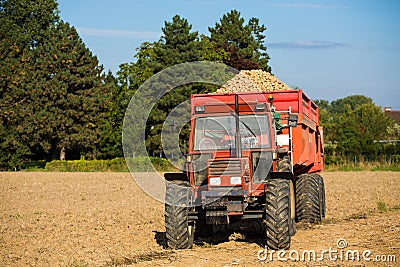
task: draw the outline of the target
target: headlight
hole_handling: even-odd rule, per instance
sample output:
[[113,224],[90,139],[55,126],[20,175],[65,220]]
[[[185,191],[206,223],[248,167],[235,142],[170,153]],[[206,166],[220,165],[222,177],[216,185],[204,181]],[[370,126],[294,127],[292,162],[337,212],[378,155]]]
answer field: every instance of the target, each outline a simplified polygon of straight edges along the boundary
[[209,181],[210,185],[221,185],[221,178],[219,177],[213,177],[215,178],[210,178]]
[[230,177],[230,183],[235,185],[240,184],[242,184],[242,178],[240,177],[236,177],[232,176],[234,177]]
[[266,105],[266,103],[257,103],[255,107],[256,111],[263,111],[265,109]]

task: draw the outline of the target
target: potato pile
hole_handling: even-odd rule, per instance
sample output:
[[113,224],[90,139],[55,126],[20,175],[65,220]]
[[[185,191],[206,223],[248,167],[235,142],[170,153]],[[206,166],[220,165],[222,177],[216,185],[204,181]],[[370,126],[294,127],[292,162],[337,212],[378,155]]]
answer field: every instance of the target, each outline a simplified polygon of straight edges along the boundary
[[236,92],[252,92],[256,91],[265,92],[269,91],[292,90],[285,83],[281,81],[276,77],[267,72],[260,70],[243,70],[230,80],[225,83],[221,88],[217,90],[217,93]]

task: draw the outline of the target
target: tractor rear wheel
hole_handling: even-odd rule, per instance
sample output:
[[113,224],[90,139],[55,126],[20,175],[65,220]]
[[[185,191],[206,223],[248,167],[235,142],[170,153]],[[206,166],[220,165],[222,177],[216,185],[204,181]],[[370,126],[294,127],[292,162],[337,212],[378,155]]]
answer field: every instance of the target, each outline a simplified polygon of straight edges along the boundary
[[296,215],[297,221],[307,222],[314,223],[320,223],[325,216],[326,205],[325,200],[325,194],[324,183],[323,179],[320,175],[316,174],[307,174],[299,176],[296,180]]
[[165,215],[166,237],[168,247],[174,249],[187,249],[192,248],[194,239],[194,223],[188,220],[188,213],[191,196],[191,189],[189,184],[184,182],[177,183],[167,182],[165,200]]
[[315,174],[313,175],[318,176],[319,186],[320,202],[321,216],[323,220],[325,218],[326,210],[326,205],[325,190],[324,181],[322,177],[323,176],[317,175],[319,174]]
[[265,212],[267,243],[267,247],[275,250],[286,249],[290,248],[291,234],[290,226],[291,228],[290,193],[290,188],[289,181],[284,179],[272,179],[266,182],[267,187],[266,192],[266,208]]

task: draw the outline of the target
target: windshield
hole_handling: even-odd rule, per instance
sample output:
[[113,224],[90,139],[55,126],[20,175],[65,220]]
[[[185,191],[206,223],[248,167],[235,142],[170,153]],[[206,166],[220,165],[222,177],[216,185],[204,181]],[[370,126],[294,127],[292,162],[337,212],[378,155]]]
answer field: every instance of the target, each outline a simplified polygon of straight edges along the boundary
[[[226,116],[204,117],[198,117],[195,122],[194,145],[194,150],[220,150],[235,149],[235,115],[224,115]],[[242,147],[243,149],[256,148],[268,148],[270,145],[268,141],[269,139],[268,117],[265,113],[264,115],[240,115],[240,120],[239,125]]]

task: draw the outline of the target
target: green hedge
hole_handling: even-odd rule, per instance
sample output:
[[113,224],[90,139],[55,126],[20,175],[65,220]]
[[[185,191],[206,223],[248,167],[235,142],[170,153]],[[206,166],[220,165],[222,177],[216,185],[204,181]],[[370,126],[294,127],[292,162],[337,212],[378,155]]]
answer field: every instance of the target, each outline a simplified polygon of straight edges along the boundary
[[[69,160],[63,161],[57,160],[46,163],[45,168],[46,171],[61,172],[128,172],[127,164],[126,163],[125,158],[117,158],[109,160]],[[175,171],[175,169],[169,162],[169,161],[163,158],[149,157],[152,165],[147,163],[149,162],[146,157],[139,157],[135,158],[128,158],[129,166],[131,167],[131,171],[144,172],[153,171],[152,164],[156,169],[155,170],[164,172],[169,171]]]

